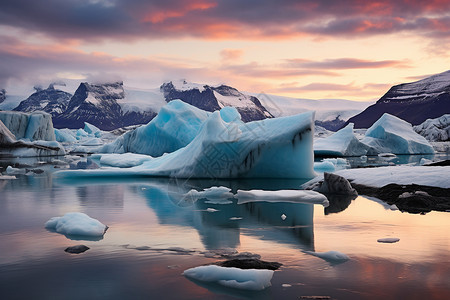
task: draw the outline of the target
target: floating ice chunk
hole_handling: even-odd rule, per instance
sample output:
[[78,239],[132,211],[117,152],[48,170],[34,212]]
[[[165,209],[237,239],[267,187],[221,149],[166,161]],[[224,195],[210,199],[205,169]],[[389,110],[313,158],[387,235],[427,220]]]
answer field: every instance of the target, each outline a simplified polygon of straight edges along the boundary
[[13,175],[4,175],[0,174],[0,180],[10,180],[17,179],[17,177]]
[[395,243],[399,241],[401,239],[397,238],[380,238],[382,239],[378,239],[377,242],[382,243]]
[[280,190],[276,191],[256,190],[251,190],[247,191],[243,190],[238,190],[236,196],[238,199],[238,204],[241,204],[251,202],[265,201],[266,202],[280,202],[303,203],[312,203],[321,204],[327,207],[329,203],[327,197],[317,192],[309,190]]
[[344,128],[338,131],[329,137],[316,139],[314,142],[314,151],[315,155],[349,156],[358,156],[365,155],[370,147],[360,142],[353,132],[353,123],[350,123]]
[[75,143],[77,140],[74,135],[70,129],[54,129],[56,140],[57,141],[63,143]]
[[80,139],[82,137],[86,137],[90,135],[87,132],[80,128],[81,129],[78,129],[76,133],[77,139]]
[[14,175],[25,174],[26,172],[26,170],[25,169],[15,168],[11,166],[8,166],[6,169],[6,174],[9,175]]
[[281,218],[283,221],[286,220],[287,217],[284,213],[283,215],[282,213]]
[[392,115],[385,113],[382,117],[373,124],[366,132],[365,136],[362,140],[362,142],[368,145],[377,153],[409,154],[433,154],[434,152],[433,148],[425,138],[414,131],[410,123]]
[[90,157],[95,161],[98,161],[101,166],[107,166],[123,168],[127,168],[136,166],[140,165],[149,160],[154,159],[150,156],[141,154],[130,153],[126,153],[122,154],[110,153],[112,154],[95,154]]
[[101,139],[97,138],[91,138],[93,139],[88,139],[82,142],[81,143],[82,146],[99,146],[103,144],[103,141]]
[[392,153],[379,153],[378,156],[381,157],[385,157],[389,158],[392,157],[396,157],[396,155]]
[[219,210],[212,208],[207,208],[206,211],[209,212],[215,212],[219,211]]
[[248,269],[230,268],[213,265],[206,266],[202,266],[189,269],[184,271],[183,275],[189,278],[201,281],[215,283],[228,287],[246,290],[259,291],[271,286],[271,280],[275,271],[263,269]]
[[97,137],[97,138],[101,136],[102,134],[101,130],[95,126],[87,122],[84,122],[85,126],[84,127],[84,131],[88,133],[90,135]]
[[97,220],[92,218],[87,215],[83,213],[75,212],[70,213],[66,213],[63,217],[54,217],[45,223],[45,228],[49,229],[54,230],[59,233],[66,235],[88,236],[95,237],[99,237],[103,236],[105,232],[108,227]]
[[306,253],[320,258],[332,263],[341,263],[346,261],[350,259],[347,255],[338,251],[317,252],[310,251],[303,251]]
[[240,217],[231,217],[228,219],[234,221],[238,220],[242,220],[244,218]]
[[231,189],[226,187],[221,186],[219,187],[213,186],[213,187],[199,191],[193,189],[184,195],[184,198],[189,198],[197,200],[199,199],[206,198],[210,200],[216,200],[234,198],[234,194],[232,192],[231,194]]
[[317,172],[334,172],[336,169],[335,165],[331,162],[327,161],[324,161],[320,162],[315,162],[314,165],[314,170]]

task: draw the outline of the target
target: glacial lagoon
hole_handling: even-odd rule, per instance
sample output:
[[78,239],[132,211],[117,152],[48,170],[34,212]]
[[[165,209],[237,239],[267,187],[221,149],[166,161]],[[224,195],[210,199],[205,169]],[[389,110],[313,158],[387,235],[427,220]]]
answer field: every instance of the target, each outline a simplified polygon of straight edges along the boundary
[[[0,180],[0,294],[2,299],[297,299],[313,296],[322,296],[326,299],[446,299],[450,292],[450,212],[431,212],[424,215],[403,213],[378,201],[361,196],[354,199],[333,199],[328,207],[316,204],[260,201],[241,203],[236,199],[221,202],[208,199],[189,199],[182,196],[193,188],[199,190],[213,186],[227,186],[235,192],[239,189],[262,189],[271,190],[297,188],[305,181],[297,180],[190,180],[151,178],[97,179],[82,180],[53,178],[54,165],[43,162],[38,166],[46,172],[41,174],[19,175],[13,180]],[[259,292],[244,291],[190,280],[182,275],[183,270],[223,260],[222,256],[237,253],[260,255],[262,260],[279,262],[284,265],[274,273],[271,287]],[[59,234],[44,229],[45,222],[55,216],[61,216],[68,212],[83,212],[109,226],[103,238],[86,240]],[[328,261],[307,253],[308,252],[340,251],[350,258],[346,261]],[[68,254],[63,249],[79,244],[87,245],[90,249],[82,254]],[[378,243],[380,238],[400,238],[397,243]],[[420,158],[403,158],[403,160],[420,162]],[[2,167],[12,163],[2,160]]]

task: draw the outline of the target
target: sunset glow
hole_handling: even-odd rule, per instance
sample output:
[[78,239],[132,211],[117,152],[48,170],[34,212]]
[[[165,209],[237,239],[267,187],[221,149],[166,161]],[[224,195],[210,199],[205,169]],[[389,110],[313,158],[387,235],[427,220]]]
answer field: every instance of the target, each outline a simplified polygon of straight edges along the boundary
[[99,0],[65,1],[49,0],[37,2],[5,0],[0,5],[0,36],[3,44],[0,50],[0,88],[4,88],[11,94],[21,89],[58,80],[81,78],[88,81],[94,78],[120,78],[130,87],[153,88],[168,80],[184,78],[190,81],[210,84],[225,83],[244,91],[261,92],[304,98],[339,98],[365,101],[378,99],[394,84],[416,80],[428,75],[448,70],[450,56],[446,49],[450,41],[450,2],[446,1],[308,1],[227,1],[210,0],[182,1],[143,1]]

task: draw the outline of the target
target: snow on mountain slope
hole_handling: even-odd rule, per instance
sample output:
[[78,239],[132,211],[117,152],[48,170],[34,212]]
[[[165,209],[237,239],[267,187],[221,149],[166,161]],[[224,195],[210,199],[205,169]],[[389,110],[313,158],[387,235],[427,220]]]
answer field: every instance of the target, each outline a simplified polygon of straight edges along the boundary
[[355,124],[355,128],[368,128],[385,113],[394,115],[414,125],[420,124],[429,119],[437,118],[447,113],[450,113],[450,70],[415,82],[396,85],[390,88],[388,92],[384,95],[374,104],[370,106],[361,113],[347,120]]
[[20,102],[18,106],[13,109],[16,111],[29,112],[40,111],[44,111],[51,114],[53,116],[59,115],[65,111],[70,100],[72,96],[72,94],[56,89],[55,89],[53,84],[50,84],[48,88],[44,89],[36,88],[36,92],[31,95],[26,99]]
[[4,89],[0,89],[0,103],[4,102],[4,101],[6,98],[6,90]]
[[240,114],[244,122],[246,122],[268,118],[273,118],[272,114],[260,103],[259,99],[253,96],[244,94],[232,87],[224,85],[212,86],[192,83],[183,80],[179,81],[173,81],[167,82],[161,85],[160,89],[163,94],[166,101],[168,102],[177,99],[179,99],[200,109],[211,112],[219,110],[226,106],[231,106],[236,108]]
[[316,111],[315,123],[329,130],[336,131],[351,117],[359,113],[373,102],[358,101],[354,101],[339,99],[321,99],[317,100],[309,99],[295,98],[266,94],[258,94],[257,96],[261,101],[261,102],[275,117],[288,116],[312,110]]

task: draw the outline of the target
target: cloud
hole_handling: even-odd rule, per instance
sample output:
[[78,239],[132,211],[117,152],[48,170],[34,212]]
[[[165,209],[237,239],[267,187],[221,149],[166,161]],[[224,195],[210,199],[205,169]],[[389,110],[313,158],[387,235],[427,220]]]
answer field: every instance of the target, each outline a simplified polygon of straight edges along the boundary
[[290,59],[286,60],[286,65],[292,68],[296,67],[297,68],[320,69],[335,69],[333,70],[342,69],[372,69],[393,67],[400,68],[406,68],[411,66],[406,61],[390,60],[374,61],[351,58],[339,58],[335,59],[327,59],[320,61],[312,61],[301,59]]
[[221,58],[222,56],[222,60],[226,62],[239,60],[242,56],[244,53],[244,51],[240,49],[223,49],[220,53]]
[[307,0],[303,1],[289,0],[271,1],[267,0],[253,1],[229,0],[194,0],[190,1],[176,0],[68,0],[64,1],[56,0],[29,1],[24,0],[3,0],[0,4],[0,24],[33,32],[39,32],[58,39],[76,39],[87,41],[153,39],[173,39],[183,37],[214,39],[252,39],[285,38],[308,36],[345,36],[349,37],[408,32],[428,38],[448,37],[450,26],[450,1],[429,0],[405,0],[397,1],[379,0],[370,2],[357,0]]

